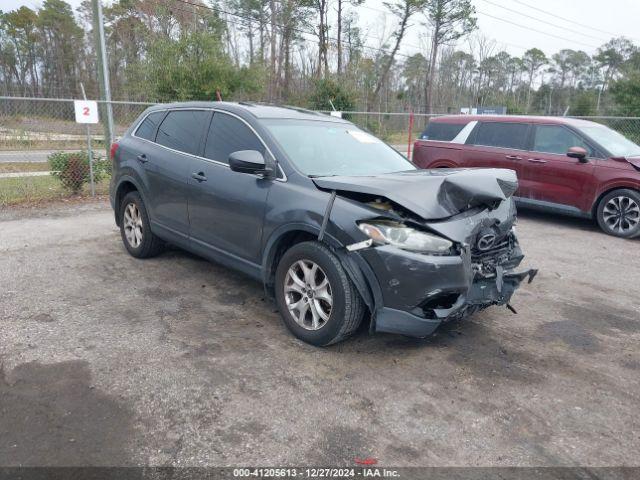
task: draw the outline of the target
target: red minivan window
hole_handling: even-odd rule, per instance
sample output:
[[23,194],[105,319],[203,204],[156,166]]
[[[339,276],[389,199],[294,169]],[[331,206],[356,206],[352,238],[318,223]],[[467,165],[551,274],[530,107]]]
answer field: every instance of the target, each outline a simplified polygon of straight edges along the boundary
[[529,125],[525,123],[499,122],[482,122],[478,126],[472,141],[473,145],[489,146],[522,150],[526,149],[527,137]]
[[420,139],[424,140],[441,141],[450,141],[454,139],[467,124],[458,123],[430,122],[424,131],[421,135]]

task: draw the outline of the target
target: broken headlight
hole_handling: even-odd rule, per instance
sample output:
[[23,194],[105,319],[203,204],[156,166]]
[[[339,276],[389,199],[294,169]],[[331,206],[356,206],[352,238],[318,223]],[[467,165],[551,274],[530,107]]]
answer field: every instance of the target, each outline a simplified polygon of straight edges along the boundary
[[358,227],[378,245],[389,244],[405,250],[416,252],[440,255],[448,254],[453,245],[452,242],[441,237],[428,233],[420,231],[396,222],[376,222],[364,223],[358,223]]

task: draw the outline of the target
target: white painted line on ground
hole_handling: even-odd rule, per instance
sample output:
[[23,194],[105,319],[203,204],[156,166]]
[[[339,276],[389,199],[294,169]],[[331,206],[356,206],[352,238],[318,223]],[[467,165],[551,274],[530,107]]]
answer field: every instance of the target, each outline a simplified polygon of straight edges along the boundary
[[20,178],[25,177],[46,176],[52,173],[49,171],[35,171],[33,172],[18,172],[4,173],[0,173],[0,178]]

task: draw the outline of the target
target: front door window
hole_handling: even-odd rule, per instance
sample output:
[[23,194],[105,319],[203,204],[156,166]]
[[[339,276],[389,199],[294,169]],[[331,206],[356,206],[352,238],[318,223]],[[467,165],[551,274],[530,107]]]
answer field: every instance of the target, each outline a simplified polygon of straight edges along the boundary
[[557,125],[536,125],[532,151],[562,155],[566,155],[567,151],[572,147],[581,147],[585,149],[590,157],[594,156],[593,149],[578,135],[565,127]]

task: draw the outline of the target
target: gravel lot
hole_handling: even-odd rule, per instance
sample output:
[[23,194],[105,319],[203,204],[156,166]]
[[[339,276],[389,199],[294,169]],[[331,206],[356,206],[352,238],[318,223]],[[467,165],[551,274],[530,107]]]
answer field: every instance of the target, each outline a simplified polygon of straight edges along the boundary
[[585,221],[521,211],[518,229],[528,265],[541,268],[533,284],[524,286],[512,300],[518,315],[497,307],[445,328],[426,340],[360,332],[353,340],[322,350],[298,342],[284,329],[272,303],[263,298],[262,286],[222,267],[174,250],[148,261],[135,260],[125,252],[106,201],[30,210],[19,208],[0,211],[0,465],[353,465],[354,457],[375,457],[381,466],[545,465],[588,466],[639,465],[640,437],[640,309],[637,289],[640,284],[640,242],[610,238]]

